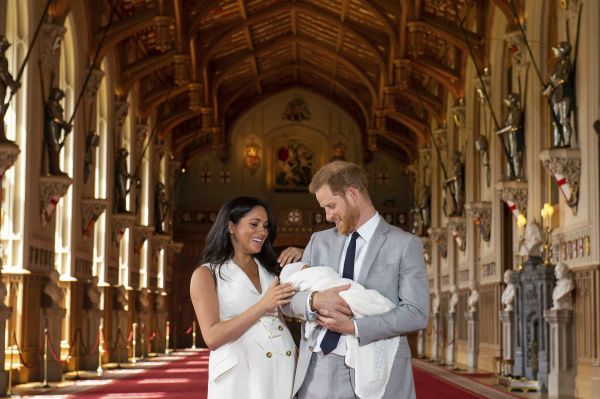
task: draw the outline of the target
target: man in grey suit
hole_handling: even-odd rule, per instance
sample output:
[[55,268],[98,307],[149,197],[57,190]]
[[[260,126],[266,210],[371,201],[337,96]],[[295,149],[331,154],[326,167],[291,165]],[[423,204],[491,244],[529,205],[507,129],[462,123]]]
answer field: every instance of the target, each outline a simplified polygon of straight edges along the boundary
[[354,370],[345,365],[346,344],[345,336],[353,335],[358,337],[360,346],[379,340],[400,336],[400,342],[394,361],[391,375],[385,388],[384,398],[415,398],[410,349],[405,334],[426,328],[429,306],[428,281],[424,265],[422,243],[419,238],[387,223],[374,208],[367,190],[367,181],[364,169],[350,162],[334,161],[321,168],[314,176],[309,188],[325,211],[327,220],[335,223],[336,228],[314,233],[304,252],[302,261],[310,265],[332,267],[344,277],[353,279],[367,288],[376,290],[397,305],[395,309],[382,314],[354,319],[348,304],[337,294],[350,285],[317,292],[298,292],[283,313],[305,320],[317,320],[320,327],[306,340],[303,327],[293,392],[301,399],[340,399],[355,398],[354,385]]

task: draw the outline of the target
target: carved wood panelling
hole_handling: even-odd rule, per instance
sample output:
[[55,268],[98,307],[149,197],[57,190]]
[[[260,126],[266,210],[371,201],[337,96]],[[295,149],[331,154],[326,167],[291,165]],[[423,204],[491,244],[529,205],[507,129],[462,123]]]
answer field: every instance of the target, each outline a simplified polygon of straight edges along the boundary
[[457,337],[459,341],[467,341],[468,337],[468,329],[466,315],[467,309],[468,311],[467,301],[469,294],[469,289],[458,290],[458,301],[457,308],[456,325]]
[[595,366],[600,366],[600,268],[596,266],[595,268],[583,271],[579,271],[575,273],[575,281],[576,287],[574,312],[575,311],[577,354],[577,363]]
[[480,306],[479,310],[480,336],[480,343],[499,347],[500,343],[500,327],[498,315],[501,308],[500,300],[502,288],[499,284],[492,284],[490,285],[485,285],[480,287]]

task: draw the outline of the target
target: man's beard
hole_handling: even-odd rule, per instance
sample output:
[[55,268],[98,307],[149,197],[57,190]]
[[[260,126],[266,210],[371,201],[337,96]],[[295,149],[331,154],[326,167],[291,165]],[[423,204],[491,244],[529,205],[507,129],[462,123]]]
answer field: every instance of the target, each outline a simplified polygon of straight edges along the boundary
[[337,226],[338,232],[344,235],[350,234],[356,227],[358,222],[359,216],[359,212],[357,208],[352,206],[346,200],[346,205],[347,205],[345,214],[341,216],[341,219]]

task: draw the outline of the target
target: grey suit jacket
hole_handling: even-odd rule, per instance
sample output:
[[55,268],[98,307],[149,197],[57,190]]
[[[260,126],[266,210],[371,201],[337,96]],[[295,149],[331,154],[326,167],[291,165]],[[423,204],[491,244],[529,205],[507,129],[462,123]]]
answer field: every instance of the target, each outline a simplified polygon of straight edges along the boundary
[[[405,334],[424,329],[428,321],[429,299],[428,280],[424,265],[422,241],[418,237],[388,224],[382,217],[370,242],[356,281],[369,289],[375,289],[398,306],[392,310],[383,314],[355,319],[360,345],[365,345],[374,341],[396,336],[401,336],[400,343],[394,363],[394,368],[385,391],[385,398],[415,398],[414,385],[412,378],[411,353]],[[345,242],[346,236],[339,234],[336,228],[314,233],[305,250],[302,261],[314,266],[328,266],[334,268],[337,273]],[[304,380],[320,328],[317,328],[309,339],[305,339],[303,325],[299,356],[294,385],[294,394],[298,391]],[[306,320],[306,304],[308,292],[299,292],[294,297],[291,303],[282,309],[289,316]]]

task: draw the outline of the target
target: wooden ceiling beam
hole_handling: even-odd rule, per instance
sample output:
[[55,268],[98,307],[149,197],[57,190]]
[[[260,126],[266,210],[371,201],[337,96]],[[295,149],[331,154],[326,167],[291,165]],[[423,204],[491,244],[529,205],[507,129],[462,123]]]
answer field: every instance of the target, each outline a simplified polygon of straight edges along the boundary
[[408,128],[410,131],[414,132],[421,142],[426,142],[426,137],[427,125],[421,121],[420,121],[402,113],[394,111],[388,111],[386,115],[397,121]]
[[[301,44],[316,49],[320,50],[334,57],[336,56],[335,49],[328,48],[307,37],[287,35],[278,38],[268,44],[266,48],[275,47],[282,44]],[[371,95],[372,104],[378,104],[378,99],[375,88],[375,85],[362,70],[351,61],[342,56],[339,56],[340,63],[349,69],[368,90]],[[255,57],[254,53],[249,53],[237,60],[235,64],[230,65],[230,67],[223,71],[214,83],[211,89],[211,98],[215,98],[218,91],[229,71],[233,70],[246,61]]]
[[180,85],[170,84],[162,88],[159,88],[150,93],[146,93],[141,97],[145,100],[140,108],[140,113],[143,118],[147,118],[163,103],[172,98],[174,98],[188,90],[188,85]]
[[116,86],[115,91],[118,95],[123,96],[127,95],[132,86],[139,80],[153,72],[166,66],[173,63],[173,57],[176,53],[175,49],[170,51],[150,58],[146,58],[133,64],[127,66],[122,70],[120,83]]
[[158,134],[162,137],[166,137],[175,127],[184,122],[194,117],[199,117],[200,113],[197,111],[193,111],[189,109],[186,109],[179,112],[160,122],[158,130]]

